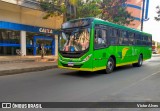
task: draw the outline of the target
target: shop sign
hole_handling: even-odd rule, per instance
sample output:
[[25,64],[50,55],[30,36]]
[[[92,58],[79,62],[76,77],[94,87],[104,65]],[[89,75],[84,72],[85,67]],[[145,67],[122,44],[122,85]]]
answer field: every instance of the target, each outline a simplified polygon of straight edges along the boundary
[[45,33],[49,33],[52,34],[53,32],[53,30],[51,29],[43,28],[39,28],[39,32]]

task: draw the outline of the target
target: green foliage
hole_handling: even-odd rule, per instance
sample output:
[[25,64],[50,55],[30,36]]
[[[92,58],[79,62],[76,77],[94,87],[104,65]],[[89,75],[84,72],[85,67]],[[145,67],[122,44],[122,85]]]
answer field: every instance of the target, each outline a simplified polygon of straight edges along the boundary
[[98,3],[100,3],[100,0],[88,0],[85,2],[81,0],[79,0],[78,3],[77,11],[77,15],[76,18],[80,18],[91,17],[98,17],[98,15],[102,13],[102,11],[99,7]]
[[130,24],[130,21],[131,23],[134,19],[128,11],[126,11],[126,7],[125,4],[126,0],[103,0],[103,2],[101,2],[101,7],[102,11],[101,18],[105,20],[109,20],[108,21],[122,25],[126,25]]
[[156,7],[157,11],[157,17],[155,17],[156,22],[157,21],[160,21],[160,7],[158,6]]
[[78,0],[69,0],[69,2],[68,0],[69,4],[76,6],[77,6],[78,2]]
[[63,14],[64,12],[65,14],[66,8],[66,7],[64,3],[59,0],[51,0],[50,2],[45,0],[40,0],[40,6],[44,12],[45,11],[47,13],[43,18],[43,19],[47,19],[48,17],[59,16]]
[[43,18],[48,19],[46,18],[59,15],[63,15],[64,19],[64,21],[77,18],[93,17],[97,17],[102,19],[104,20],[108,20],[108,21],[123,25],[127,25],[131,23],[130,22],[134,20],[132,16],[131,18],[131,13],[129,13],[126,11],[126,7],[122,7],[123,4],[125,4],[126,0],[85,0],[87,1],[79,0],[52,0],[49,2],[46,0],[41,0],[40,5],[42,9],[43,10],[47,12],[47,15]]

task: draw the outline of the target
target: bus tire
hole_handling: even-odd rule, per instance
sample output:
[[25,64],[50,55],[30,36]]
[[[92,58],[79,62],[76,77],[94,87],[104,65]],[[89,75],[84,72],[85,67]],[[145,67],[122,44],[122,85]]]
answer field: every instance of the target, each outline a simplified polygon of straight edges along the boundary
[[144,56],[140,55],[138,61],[138,62],[133,64],[134,67],[141,67],[143,63],[143,57]]
[[107,62],[106,69],[106,73],[108,74],[112,72],[113,72],[113,70],[115,66],[115,62],[113,58],[111,57],[110,57]]

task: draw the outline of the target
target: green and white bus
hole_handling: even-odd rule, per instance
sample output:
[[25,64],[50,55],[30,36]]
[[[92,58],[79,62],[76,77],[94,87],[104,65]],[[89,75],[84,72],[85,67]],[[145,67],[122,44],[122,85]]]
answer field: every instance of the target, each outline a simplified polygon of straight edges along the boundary
[[77,70],[84,71],[91,71],[106,70],[106,73],[111,73],[115,67],[131,64],[138,67],[142,66],[143,61],[151,58],[152,52],[152,47],[151,49],[152,41],[152,35],[147,33],[142,32],[134,29],[119,25],[110,22],[95,18],[84,18],[82,19],[78,19],[69,21],[63,24],[61,30],[59,34],[59,39],[58,66],[60,68],[64,68]]

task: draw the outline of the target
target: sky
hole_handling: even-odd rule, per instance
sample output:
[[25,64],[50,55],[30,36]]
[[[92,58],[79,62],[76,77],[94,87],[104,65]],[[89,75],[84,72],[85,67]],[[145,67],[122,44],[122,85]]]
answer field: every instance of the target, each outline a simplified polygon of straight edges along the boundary
[[156,13],[157,9],[156,11],[156,6],[159,5],[160,7],[160,0],[150,0],[149,6],[149,10],[148,17],[149,15],[149,20],[144,22],[144,26],[143,31],[148,33],[152,34],[152,39],[156,41],[160,42],[160,21],[158,22],[153,18],[158,15]]

